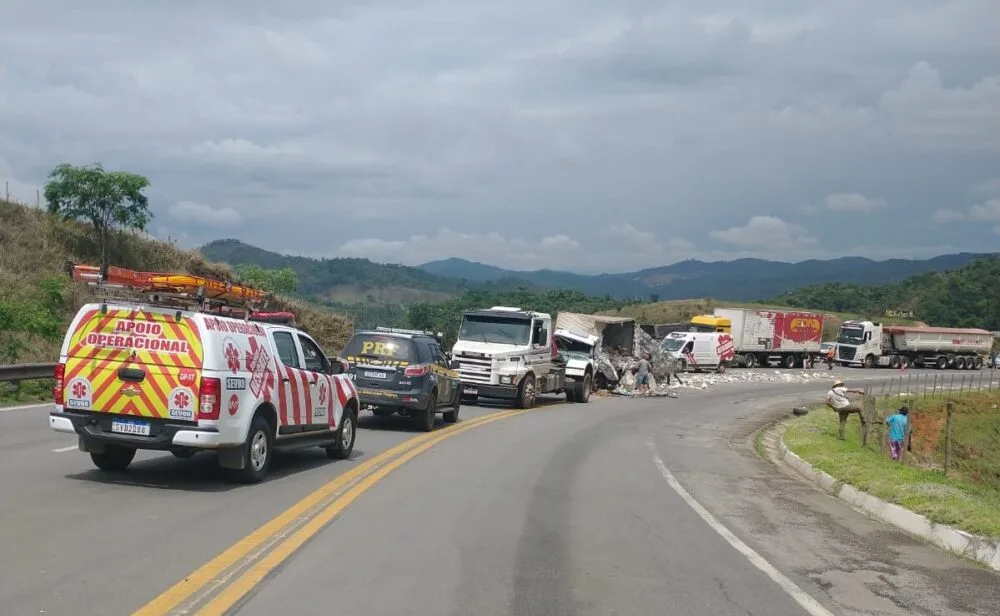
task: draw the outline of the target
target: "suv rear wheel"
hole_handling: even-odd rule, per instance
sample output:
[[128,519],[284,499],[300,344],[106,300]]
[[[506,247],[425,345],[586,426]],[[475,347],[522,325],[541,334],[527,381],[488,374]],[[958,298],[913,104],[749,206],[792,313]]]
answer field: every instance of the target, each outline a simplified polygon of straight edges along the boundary
[[416,416],[419,426],[423,431],[428,432],[433,431],[436,417],[437,401],[437,392],[431,392],[426,408],[421,411],[416,413]]
[[446,423],[455,423],[458,421],[461,402],[461,395],[460,391],[456,391],[453,404],[450,411],[443,413],[443,418]]

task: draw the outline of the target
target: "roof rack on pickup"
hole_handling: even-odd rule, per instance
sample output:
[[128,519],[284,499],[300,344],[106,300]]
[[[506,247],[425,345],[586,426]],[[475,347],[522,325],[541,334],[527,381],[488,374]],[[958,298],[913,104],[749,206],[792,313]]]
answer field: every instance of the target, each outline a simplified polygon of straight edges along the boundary
[[65,271],[73,280],[87,283],[104,291],[111,290],[145,294],[141,300],[126,296],[112,298],[121,301],[204,311],[215,309],[219,315],[271,322],[291,323],[295,316],[286,312],[260,313],[255,308],[262,307],[269,295],[266,291],[251,287],[187,274],[144,272],[108,265],[96,266],[77,264],[70,261],[65,264]]
[[428,330],[421,330],[397,328],[386,327],[378,326],[374,331],[387,333],[391,333],[411,335],[418,335],[441,338],[444,334],[440,332],[436,333]]

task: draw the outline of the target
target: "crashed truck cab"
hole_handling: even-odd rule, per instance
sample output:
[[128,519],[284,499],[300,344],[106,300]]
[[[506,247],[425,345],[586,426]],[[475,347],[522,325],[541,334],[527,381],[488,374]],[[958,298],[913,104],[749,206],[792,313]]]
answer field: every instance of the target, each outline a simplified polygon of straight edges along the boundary
[[457,340],[452,350],[452,357],[458,364],[461,377],[463,401],[475,403],[480,397],[512,401],[517,407],[528,408],[533,407],[539,394],[562,393],[569,386],[571,393],[567,397],[575,397],[576,392],[580,393],[581,401],[588,400],[592,381],[576,383],[573,379],[567,379],[565,367],[560,361],[549,314],[524,310],[515,307],[495,306],[487,309],[471,310],[464,313]]

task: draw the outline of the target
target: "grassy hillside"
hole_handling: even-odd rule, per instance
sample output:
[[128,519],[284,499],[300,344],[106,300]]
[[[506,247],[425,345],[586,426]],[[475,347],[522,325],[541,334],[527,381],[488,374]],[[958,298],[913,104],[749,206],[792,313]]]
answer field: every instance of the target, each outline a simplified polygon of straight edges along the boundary
[[[0,364],[15,362],[50,362],[56,359],[64,331],[71,317],[80,306],[95,297],[93,290],[83,285],[71,283],[62,271],[65,261],[98,263],[99,248],[88,225],[59,219],[43,211],[0,200]],[[172,244],[133,234],[124,233],[114,236],[108,259],[116,265],[145,270],[186,272],[222,279],[235,279],[229,266],[208,262],[198,251],[183,251]],[[343,316],[287,298],[275,298],[270,305],[275,309],[291,309],[296,313],[300,325],[314,335],[329,353],[339,351],[352,330],[351,322]]]
[[1000,258],[992,257],[977,260],[963,267],[949,271],[929,273],[909,278],[899,283],[881,286],[868,286],[838,283],[811,286],[779,296],[773,301],[792,306],[815,306],[823,309],[858,313],[878,318],[887,311],[911,311],[917,319],[936,326],[955,327],[977,327],[995,331],[1000,330]]
[[823,283],[843,283],[877,285],[899,282],[913,275],[962,267],[983,255],[962,253],[921,260],[894,259],[879,261],[858,257],[847,257],[829,260],[811,260],[795,263],[776,262],[757,259],[742,259],[726,262],[707,262],[691,260],[625,274],[584,275],[548,270],[526,272],[508,270],[455,258],[426,263],[419,268],[437,275],[482,282],[510,278],[522,280],[544,287],[570,289],[593,295],[609,295],[620,298],[646,298],[654,294],[663,300],[697,297],[714,297],[734,301],[753,301],[778,295],[808,286]]

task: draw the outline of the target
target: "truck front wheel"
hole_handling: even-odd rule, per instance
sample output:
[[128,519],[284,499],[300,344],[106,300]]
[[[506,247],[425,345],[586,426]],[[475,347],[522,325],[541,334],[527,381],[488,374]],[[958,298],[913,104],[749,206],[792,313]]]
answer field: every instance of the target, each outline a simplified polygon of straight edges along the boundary
[[573,397],[575,402],[582,403],[588,403],[592,389],[592,376],[588,372],[584,377],[582,381],[575,381],[573,388]]
[[865,358],[863,364],[863,368],[870,369],[874,367],[874,356],[869,354]]
[[518,408],[525,409],[529,409],[534,407],[536,399],[536,393],[535,378],[533,374],[528,374],[523,378],[519,389],[517,403]]

